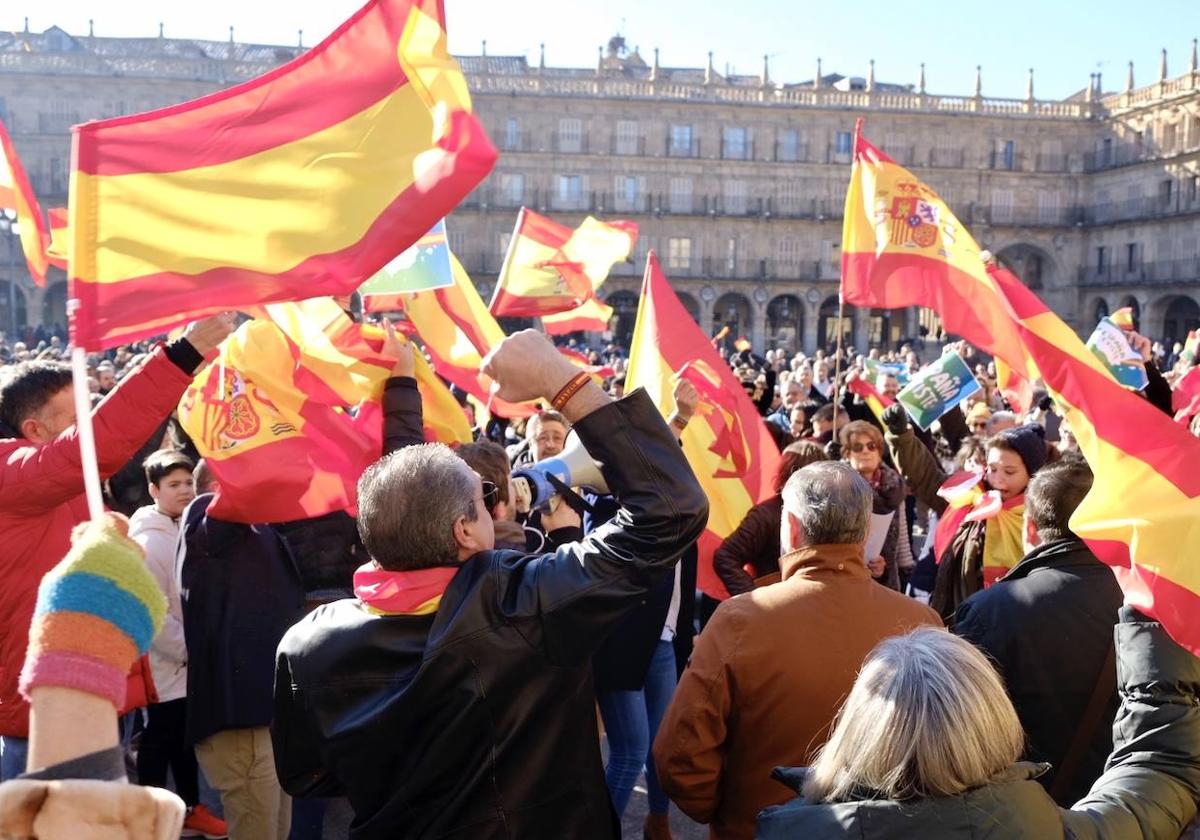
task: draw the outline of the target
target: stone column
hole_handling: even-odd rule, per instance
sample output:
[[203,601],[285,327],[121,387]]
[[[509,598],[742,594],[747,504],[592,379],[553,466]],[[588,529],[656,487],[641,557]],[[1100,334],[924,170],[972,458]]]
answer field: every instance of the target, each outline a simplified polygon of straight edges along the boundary
[[853,325],[852,342],[856,352],[865,354],[868,349],[868,335],[870,310],[862,308],[855,308],[852,321]]
[[820,309],[820,303],[815,305],[805,304],[803,324],[803,336],[801,344],[803,351],[810,356],[816,353],[819,329]]
[[760,355],[766,352],[766,305],[760,305],[751,295],[750,304],[751,334],[749,337],[752,343],[754,351]]

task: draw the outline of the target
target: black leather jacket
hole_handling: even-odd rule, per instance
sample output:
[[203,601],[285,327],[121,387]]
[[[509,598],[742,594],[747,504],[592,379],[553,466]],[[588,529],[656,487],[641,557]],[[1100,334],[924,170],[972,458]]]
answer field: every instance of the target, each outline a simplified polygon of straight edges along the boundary
[[578,542],[541,556],[499,551],[480,552],[461,566],[433,616],[387,616],[368,613],[356,599],[323,606],[292,628],[280,644],[277,660],[273,733],[276,767],[284,789],[296,796],[347,794],[356,814],[350,833],[352,838],[619,838],[604,778],[596,728],[590,658],[608,629],[670,573],[683,550],[699,536],[707,520],[707,501],[679,447],[651,400],[640,390],[585,417],[575,427],[623,507],[612,521]]

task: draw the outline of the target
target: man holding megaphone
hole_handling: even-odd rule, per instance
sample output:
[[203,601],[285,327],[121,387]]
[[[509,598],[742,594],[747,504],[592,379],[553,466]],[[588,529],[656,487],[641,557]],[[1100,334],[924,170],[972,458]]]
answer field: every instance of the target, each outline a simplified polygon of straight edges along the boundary
[[355,574],[355,598],[322,606],[292,628],[279,646],[273,736],[279,780],[295,796],[347,794],[355,812],[355,838],[470,836],[474,838],[544,837],[619,838],[621,829],[610,804],[597,740],[590,658],[609,629],[656,585],[671,578],[681,552],[703,532],[708,503],[676,441],[650,398],[639,390],[615,402],[537,332],[526,330],[507,338],[484,360],[484,370],[499,386],[499,397],[513,402],[544,397],[573,424],[581,446],[595,461],[573,453],[556,474],[563,484],[604,485],[621,506],[611,523],[548,555],[496,550],[487,497],[492,489],[450,450],[438,444],[413,446],[387,456],[366,471],[359,484],[359,530],[372,560]]

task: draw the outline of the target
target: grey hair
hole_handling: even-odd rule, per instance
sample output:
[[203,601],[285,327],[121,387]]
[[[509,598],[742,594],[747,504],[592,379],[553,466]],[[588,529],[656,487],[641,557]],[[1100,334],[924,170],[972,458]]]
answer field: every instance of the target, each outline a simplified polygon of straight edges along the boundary
[[1002,423],[1010,422],[1015,425],[1018,422],[1015,414],[1010,411],[1003,410],[994,412],[988,420],[985,432],[989,436],[993,435],[993,430]]
[[801,468],[789,478],[782,491],[784,510],[798,520],[810,545],[862,543],[866,537],[873,500],[873,492],[869,484],[849,465],[841,462],[817,462]]
[[885,639],[869,654],[824,746],[819,749],[802,789],[808,802],[846,801],[867,796],[896,800],[935,796],[952,796],[987,783],[993,776],[1017,761],[1024,748],[1024,732],[999,675],[981,652],[970,643],[941,629],[923,626],[905,635]]
[[454,525],[462,517],[474,522],[478,516],[475,500],[477,476],[450,448],[441,444],[425,444],[403,448],[382,458],[365,471],[358,482],[358,532],[369,554],[382,567],[395,572],[458,563],[458,545],[454,535]]

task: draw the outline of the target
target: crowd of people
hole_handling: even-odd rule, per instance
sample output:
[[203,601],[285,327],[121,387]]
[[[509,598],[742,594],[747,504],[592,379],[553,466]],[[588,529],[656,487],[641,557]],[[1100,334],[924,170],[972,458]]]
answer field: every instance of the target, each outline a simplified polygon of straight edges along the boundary
[[[671,838],[670,803],[719,838],[1179,837],[1196,815],[1200,792],[1200,662],[1124,601],[1115,576],[1070,529],[1070,517],[1094,483],[1091,470],[1048,394],[1036,391],[1023,412],[998,387],[995,365],[964,344],[804,352],[730,345],[721,351],[781,451],[772,495],[755,504],[710,560],[729,597],[697,591],[698,543],[710,506],[679,445],[702,400],[686,379],[673,383],[673,411],[665,418],[642,390],[625,393],[626,350],[570,342],[611,374],[600,384],[532,329],[507,337],[483,363],[505,401],[541,400],[545,408],[523,422],[480,421],[475,441],[455,448],[425,443],[412,346],[388,332],[380,459],[359,480],[357,511],[286,523],[234,523],[208,514],[220,484],[172,414],[186,387],[236,322],[226,314],[195,323],[171,342],[129,345],[88,361],[96,441],[110,519],[88,523],[65,337],[0,342],[0,575],[0,836],[318,838],[329,799],[349,802],[351,837],[614,838],[642,774],[649,804],[642,837]],[[926,430],[894,400],[902,382],[942,352],[961,355],[981,387]],[[532,500],[524,471],[578,443],[604,480]],[[1171,387],[1191,370],[1193,358],[1130,333],[1148,374],[1145,398],[1172,415]],[[221,818],[200,803],[201,777],[220,795]],[[966,493],[995,504],[959,504]]]

